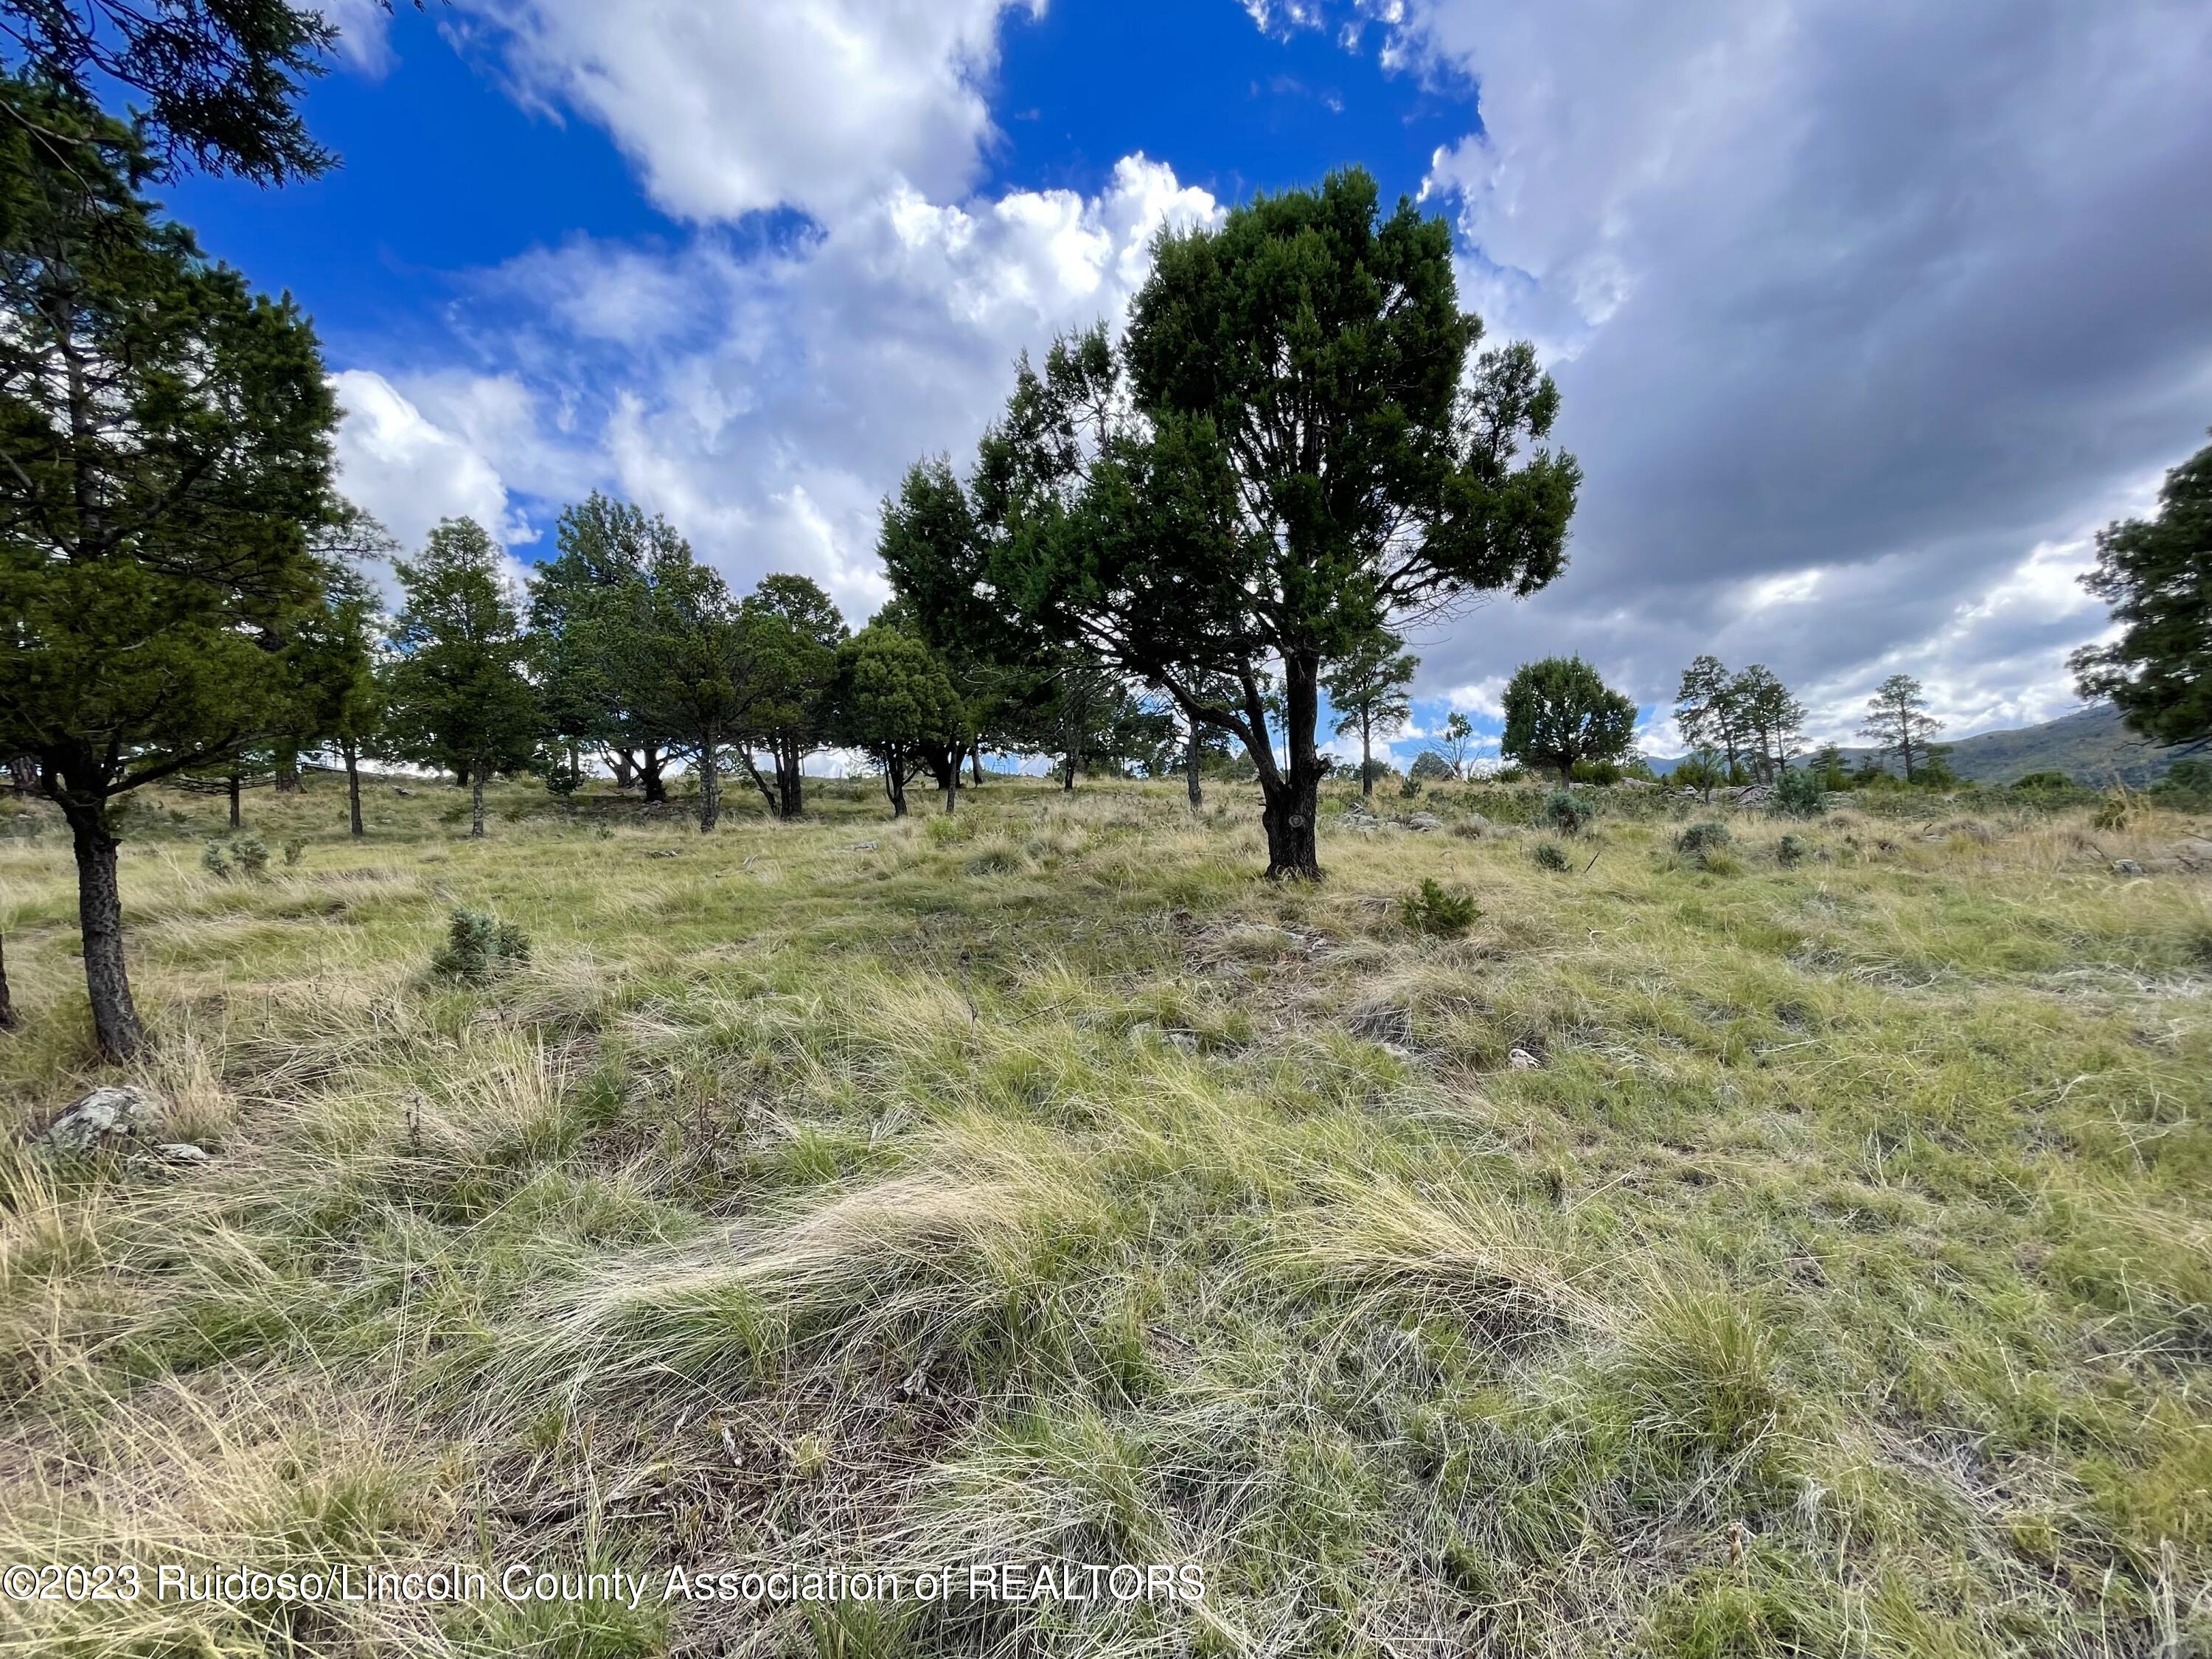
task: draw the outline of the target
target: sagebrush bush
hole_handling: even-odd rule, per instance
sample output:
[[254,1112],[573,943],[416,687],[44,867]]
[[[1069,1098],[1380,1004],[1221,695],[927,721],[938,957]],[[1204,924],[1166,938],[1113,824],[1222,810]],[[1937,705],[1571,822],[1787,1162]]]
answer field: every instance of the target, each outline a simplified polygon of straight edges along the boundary
[[1819,816],[1825,808],[1826,793],[1819,775],[1807,768],[1786,769],[1778,775],[1772,787],[1771,810],[1778,815],[1801,818],[1811,818]]
[[1568,835],[1580,835],[1595,816],[1595,807],[1588,799],[1566,789],[1556,789],[1546,799],[1543,816],[1545,822],[1553,829]]
[[1480,911],[1470,896],[1444,888],[1433,878],[1427,878],[1401,901],[1401,914],[1407,925],[1415,931],[1439,937],[1455,937],[1464,933],[1479,917]]
[[1794,834],[1784,834],[1776,845],[1776,857],[1778,863],[1786,867],[1794,866],[1802,861],[1808,853],[1808,844],[1799,836]]
[[1548,871],[1560,872],[1569,868],[1570,862],[1565,851],[1555,842],[1547,840],[1538,842],[1532,851],[1531,856],[1539,866]]
[[454,909],[450,918],[447,941],[433,957],[431,966],[434,975],[479,984],[509,969],[526,964],[532,954],[526,937],[514,923],[502,923],[489,914],[463,908]]

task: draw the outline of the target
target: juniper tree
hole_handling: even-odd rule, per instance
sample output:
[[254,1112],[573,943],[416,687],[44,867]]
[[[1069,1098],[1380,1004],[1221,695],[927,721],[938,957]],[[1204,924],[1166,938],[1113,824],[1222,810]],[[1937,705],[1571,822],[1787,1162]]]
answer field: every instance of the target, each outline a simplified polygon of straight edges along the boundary
[[527,650],[499,549],[482,526],[466,518],[444,520],[432,530],[418,558],[393,562],[405,599],[393,623],[389,640],[395,656],[385,677],[389,744],[402,757],[455,773],[471,789],[471,837],[484,834],[483,791],[490,773],[525,768],[534,755],[541,720],[534,690],[524,672]]
[[0,753],[35,756],[40,787],[69,822],[77,865],[84,963],[97,1042],[110,1058],[130,1057],[143,1042],[125,958],[112,802],[127,791],[188,769],[216,767],[290,722],[285,665],[273,647],[295,617],[319,603],[324,574],[310,542],[338,517],[330,443],[338,415],[311,325],[291,303],[254,294],[237,271],[206,259],[185,228],[161,219],[140,191],[155,165],[139,136],[52,90],[0,82]]
[[1504,756],[1528,766],[1556,769],[1563,787],[1571,782],[1577,763],[1618,760],[1631,752],[1638,708],[1631,699],[1607,687],[1595,669],[1578,657],[1553,657],[1522,665],[1509,681],[1503,697],[1505,720],[1501,748]]
[[[831,703],[833,740],[866,752],[882,769],[894,817],[906,814],[906,786],[928,765],[932,754],[964,753],[966,726],[961,704],[943,668],[923,641],[907,630],[878,620],[839,647]],[[952,811],[956,790],[945,793],[945,811]]]
[[[774,814],[793,819],[804,811],[802,763],[825,741],[838,648],[848,636],[847,628],[834,603],[817,584],[802,575],[775,574],[765,577],[743,603],[739,623],[740,647],[750,661],[754,692],[746,711],[739,755]],[[752,763],[750,750],[757,747],[769,753],[775,781],[773,793]]]
[[[1532,593],[1559,572],[1579,476],[1572,458],[1541,448],[1558,410],[1558,393],[1525,344],[1471,357],[1482,325],[1457,304],[1449,226],[1405,200],[1384,215],[1372,177],[1356,169],[1232,210],[1220,226],[1164,234],[1118,349],[1101,328],[1054,344],[1041,374],[1024,362],[1005,413],[985,437],[974,479],[986,596],[1171,696],[1186,715],[1242,741],[1261,782],[1271,875],[1316,877],[1316,791],[1328,766],[1316,740],[1322,669],[1381,625],[1492,592]],[[1282,719],[1270,721],[1261,677],[1280,665]]]

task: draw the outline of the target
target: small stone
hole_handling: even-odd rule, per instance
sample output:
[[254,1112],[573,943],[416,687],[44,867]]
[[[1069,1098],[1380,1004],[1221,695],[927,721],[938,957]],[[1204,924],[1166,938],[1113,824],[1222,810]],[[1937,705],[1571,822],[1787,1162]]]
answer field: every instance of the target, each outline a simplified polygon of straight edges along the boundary
[[163,1160],[173,1164],[204,1164],[213,1162],[212,1155],[203,1148],[191,1143],[170,1142],[156,1144],[153,1151]]
[[1423,833],[1437,830],[1442,827],[1442,822],[1435,814],[1425,811],[1417,811],[1408,816],[1405,821],[1406,828],[1412,832]]
[[143,1091],[131,1085],[109,1085],[95,1089],[65,1109],[45,1129],[31,1138],[33,1144],[62,1153],[86,1154],[124,1146],[154,1130],[161,1115],[160,1103]]
[[1510,1069],[1518,1070],[1537,1069],[1541,1064],[1536,1055],[1523,1048],[1516,1047],[1509,1050],[1508,1063]]
[[392,792],[397,797],[410,799],[415,798],[416,792],[404,787],[394,786]]
[[2124,877],[2140,877],[2146,873],[2143,866],[2137,861],[2130,859],[2120,859],[2113,861],[2111,867],[2113,874]]

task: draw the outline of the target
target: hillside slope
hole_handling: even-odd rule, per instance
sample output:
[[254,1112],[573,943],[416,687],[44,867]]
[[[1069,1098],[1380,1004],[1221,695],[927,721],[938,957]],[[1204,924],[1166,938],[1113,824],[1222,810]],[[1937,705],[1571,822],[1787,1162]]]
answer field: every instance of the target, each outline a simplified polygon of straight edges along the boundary
[[[1984,732],[1948,741],[1953,769],[1961,778],[1990,784],[2006,784],[2034,771],[2056,770],[2092,787],[2108,785],[2115,777],[2136,788],[2156,781],[2180,755],[2177,750],[2158,748],[2128,729],[2110,704],[2098,704],[2033,726]],[[1848,747],[1842,750],[1848,764],[1855,768],[1875,752],[1869,747]],[[1652,760],[1653,770],[1665,775],[1685,757]]]

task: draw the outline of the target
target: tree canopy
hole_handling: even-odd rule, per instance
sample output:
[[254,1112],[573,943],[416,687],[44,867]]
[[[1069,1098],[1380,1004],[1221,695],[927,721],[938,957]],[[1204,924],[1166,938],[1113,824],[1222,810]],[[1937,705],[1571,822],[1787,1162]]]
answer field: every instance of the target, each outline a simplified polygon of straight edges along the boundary
[[2130,727],[2158,744],[2200,747],[2212,743],[2212,445],[2209,445],[2165,476],[2154,517],[2116,522],[2098,534],[2098,565],[2082,579],[2089,591],[2106,601],[2121,631],[2117,640],[2077,652],[2071,661],[2081,696],[2110,698]]
[[1887,678],[1869,699],[1861,734],[1874,740],[1881,752],[1899,756],[1906,782],[1916,781],[1929,762],[1931,742],[1944,723],[1926,712],[1929,705],[1920,680],[1900,672]]
[[1402,648],[1402,639],[1379,628],[1336,661],[1323,679],[1325,687],[1338,716],[1334,730],[1340,738],[1358,732],[1361,744],[1360,779],[1363,796],[1371,794],[1376,769],[1372,748],[1376,737],[1387,738],[1401,729],[1411,715],[1409,690],[1419,660]]
[[1529,767],[1556,769],[1563,784],[1570,782],[1577,763],[1618,761],[1632,752],[1638,708],[1630,698],[1607,687],[1595,669],[1577,656],[1546,658],[1521,666],[1509,682],[1503,696],[1505,720],[1501,748],[1504,756]]

